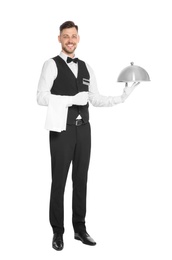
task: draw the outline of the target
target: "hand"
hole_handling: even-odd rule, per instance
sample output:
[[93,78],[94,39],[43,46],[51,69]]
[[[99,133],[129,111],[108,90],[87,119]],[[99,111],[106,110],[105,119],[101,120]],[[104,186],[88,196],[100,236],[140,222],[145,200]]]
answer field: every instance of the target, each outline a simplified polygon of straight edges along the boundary
[[79,92],[79,93],[72,97],[72,104],[75,105],[79,105],[83,106],[87,104],[88,100],[88,92]]
[[139,82],[135,82],[132,84],[133,85],[129,87],[127,82],[126,85],[126,86],[123,91],[122,100],[125,101],[125,100],[132,92],[135,88],[137,86],[141,83]]

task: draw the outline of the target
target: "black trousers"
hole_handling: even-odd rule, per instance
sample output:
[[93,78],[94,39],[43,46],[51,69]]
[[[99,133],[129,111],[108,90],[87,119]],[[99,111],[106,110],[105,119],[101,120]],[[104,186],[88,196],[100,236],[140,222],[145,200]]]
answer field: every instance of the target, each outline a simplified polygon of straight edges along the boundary
[[72,221],[75,233],[86,230],[85,224],[86,208],[87,179],[90,156],[91,144],[91,136],[90,125],[91,124],[87,123],[79,126],[71,125],[67,125],[67,130],[60,133],[50,131],[50,148],[51,156],[52,176],[52,180],[50,202],[50,223],[52,227],[54,233],[64,234],[64,196],[65,186],[69,168],[72,162],[72,170],[73,192],[72,206],[73,212]]

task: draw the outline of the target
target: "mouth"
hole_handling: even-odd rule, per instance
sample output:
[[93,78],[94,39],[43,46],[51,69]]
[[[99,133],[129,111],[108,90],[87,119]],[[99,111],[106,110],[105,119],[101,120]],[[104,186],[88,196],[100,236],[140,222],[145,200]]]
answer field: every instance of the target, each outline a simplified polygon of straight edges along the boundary
[[67,43],[63,46],[63,50],[67,53],[70,54],[74,52],[76,48],[76,44],[72,43]]
[[74,47],[74,44],[67,44],[67,47],[71,49],[72,48]]

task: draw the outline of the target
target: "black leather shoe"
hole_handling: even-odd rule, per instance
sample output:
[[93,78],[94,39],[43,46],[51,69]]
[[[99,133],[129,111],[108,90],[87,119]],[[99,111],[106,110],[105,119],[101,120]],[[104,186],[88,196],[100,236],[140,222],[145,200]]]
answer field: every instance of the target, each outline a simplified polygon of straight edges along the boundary
[[96,243],[90,236],[86,231],[82,231],[82,232],[75,233],[74,239],[75,238],[77,240],[79,240],[84,244],[92,246],[96,245]]
[[52,246],[55,250],[60,251],[62,250],[64,246],[63,239],[63,235],[55,233],[53,237],[53,239]]

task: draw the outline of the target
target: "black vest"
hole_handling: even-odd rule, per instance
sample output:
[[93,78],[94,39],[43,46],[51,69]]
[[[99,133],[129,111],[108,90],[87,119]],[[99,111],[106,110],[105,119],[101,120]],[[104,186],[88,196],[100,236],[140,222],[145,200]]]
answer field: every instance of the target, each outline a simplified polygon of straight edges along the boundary
[[[56,64],[58,69],[58,73],[57,77],[54,81],[53,85],[51,89],[51,94],[58,95],[73,96],[80,92],[84,91],[88,91],[88,84],[90,77],[89,73],[86,66],[84,62],[80,60],[78,60],[78,72],[77,79],[66,63],[60,56],[57,56],[52,59],[54,60]],[[69,106],[68,113],[67,124],[73,124],[78,116],[80,114],[85,123],[89,121],[88,102],[87,105],[83,106],[78,106],[74,105],[70,107]]]

